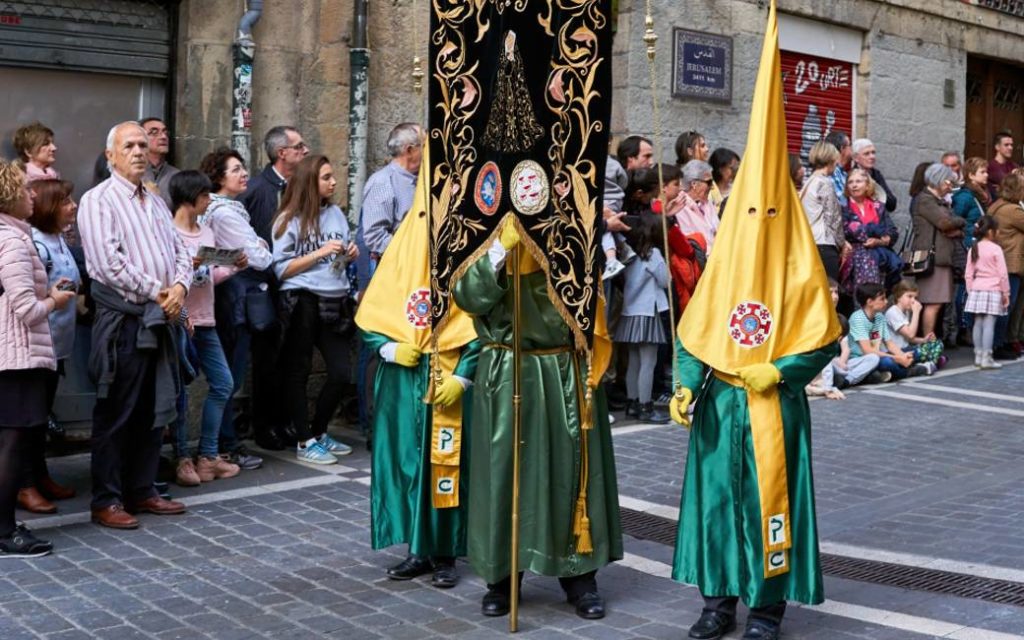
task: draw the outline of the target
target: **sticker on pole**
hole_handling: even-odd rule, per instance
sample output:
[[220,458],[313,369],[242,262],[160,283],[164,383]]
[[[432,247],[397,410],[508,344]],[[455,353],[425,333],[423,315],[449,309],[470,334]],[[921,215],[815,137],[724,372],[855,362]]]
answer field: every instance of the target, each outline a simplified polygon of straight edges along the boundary
[[753,348],[763,345],[770,335],[773,327],[773,317],[767,306],[762,303],[754,301],[748,301],[738,304],[730,316],[728,329],[731,337],[740,346],[746,348]]

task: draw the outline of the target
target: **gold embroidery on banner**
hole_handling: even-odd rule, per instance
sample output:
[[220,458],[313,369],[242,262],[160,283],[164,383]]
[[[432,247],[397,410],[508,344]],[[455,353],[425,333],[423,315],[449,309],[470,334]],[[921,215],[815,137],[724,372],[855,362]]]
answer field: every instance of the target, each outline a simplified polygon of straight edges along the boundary
[[[591,113],[591,104],[606,97],[592,87],[599,70],[607,61],[600,56],[596,32],[604,28],[608,19],[601,9],[604,0],[546,0],[546,8],[537,17],[538,23],[557,40],[545,89],[545,106],[554,117],[547,154],[550,163],[552,213],[540,215],[529,231],[543,234],[546,246],[540,248],[524,233],[524,244],[546,272],[553,305],[573,332],[576,349],[589,351],[587,335],[594,330],[593,314],[600,288],[594,259],[596,248],[597,194],[603,183],[593,162],[585,157],[591,137],[605,128]],[[487,252],[488,237],[498,235],[477,220],[458,214],[472,184],[470,178],[478,156],[474,131],[469,122],[481,104],[477,63],[467,68],[466,39],[460,30],[471,17],[475,21],[478,43],[492,26],[483,9],[492,2],[500,15],[507,8],[525,12],[528,0],[432,0],[435,22],[431,37],[436,52],[433,73],[441,97],[431,107],[439,111],[429,137],[442,142],[444,153],[437,161],[431,180],[432,202],[432,287],[443,303],[435,305],[436,331],[444,327],[451,288],[477,257]],[[438,255],[462,250],[471,245],[477,248],[460,264],[438,260]],[[560,11],[558,33],[552,33],[551,25],[555,10]],[[586,272],[578,274],[572,265],[578,260]],[[566,145],[573,142],[574,156],[567,157]]]

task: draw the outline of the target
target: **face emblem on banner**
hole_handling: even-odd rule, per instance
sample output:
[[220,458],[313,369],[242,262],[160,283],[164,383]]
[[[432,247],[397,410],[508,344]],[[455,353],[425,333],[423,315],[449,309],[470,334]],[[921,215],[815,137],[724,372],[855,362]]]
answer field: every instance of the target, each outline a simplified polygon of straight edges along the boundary
[[548,180],[543,169],[537,162],[530,160],[524,160],[514,167],[511,177],[510,195],[514,207],[521,213],[527,215],[535,214],[545,209],[548,203],[550,195]]
[[406,317],[408,322],[416,329],[426,329],[430,324],[430,289],[422,288],[413,292],[408,299],[406,307]]
[[753,348],[763,345],[771,334],[773,323],[772,315],[768,308],[762,302],[748,301],[737,305],[730,317],[728,328],[731,338],[743,348]]
[[480,212],[489,216],[494,215],[497,211],[502,197],[502,186],[499,169],[494,162],[488,162],[481,167],[478,175],[474,191],[475,202]]

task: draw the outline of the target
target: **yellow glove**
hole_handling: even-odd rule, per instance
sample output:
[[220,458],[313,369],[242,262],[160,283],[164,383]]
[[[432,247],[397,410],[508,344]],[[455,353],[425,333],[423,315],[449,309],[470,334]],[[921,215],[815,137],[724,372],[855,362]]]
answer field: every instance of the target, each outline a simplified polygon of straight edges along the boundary
[[765,391],[778,384],[781,379],[781,373],[772,363],[761,363],[740,368],[737,373],[747,387],[759,393]]
[[394,359],[395,363],[405,367],[414,367],[418,365],[421,354],[421,351],[414,345],[406,343],[398,343],[395,350]]
[[681,388],[672,397],[669,404],[669,415],[675,422],[687,428],[691,427],[688,412],[688,408],[692,401],[692,390],[685,388]]
[[459,401],[465,391],[461,382],[453,377],[447,377],[436,388],[434,394],[434,404],[438,405],[442,407],[447,407]]
[[520,242],[520,237],[511,219],[505,223],[500,235],[499,241],[505,250],[509,251]]

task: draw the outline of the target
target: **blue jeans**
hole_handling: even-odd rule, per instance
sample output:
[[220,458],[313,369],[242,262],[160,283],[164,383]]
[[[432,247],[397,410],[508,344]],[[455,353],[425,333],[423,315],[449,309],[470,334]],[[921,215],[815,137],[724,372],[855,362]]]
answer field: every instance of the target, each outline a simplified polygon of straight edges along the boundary
[[[196,327],[192,340],[200,359],[200,367],[206,377],[209,389],[203,407],[198,452],[200,456],[214,457],[218,456],[218,438],[225,409],[234,391],[234,385],[232,373],[228,366],[216,329],[212,327]],[[178,400],[178,418],[176,426],[177,453],[179,457],[187,456],[187,391],[183,388]]]
[[[1006,315],[998,316],[995,329],[995,338],[993,348],[997,349],[1005,345],[1008,341],[1008,334],[1010,315],[1008,312]],[[1010,292],[1009,309],[1013,309],[1020,292],[1021,282],[1021,277],[1012,273],[1009,277]]]
[[880,358],[879,364],[877,370],[891,372],[893,380],[900,380],[907,377],[909,374],[909,369],[900,365],[890,356],[885,356]]

